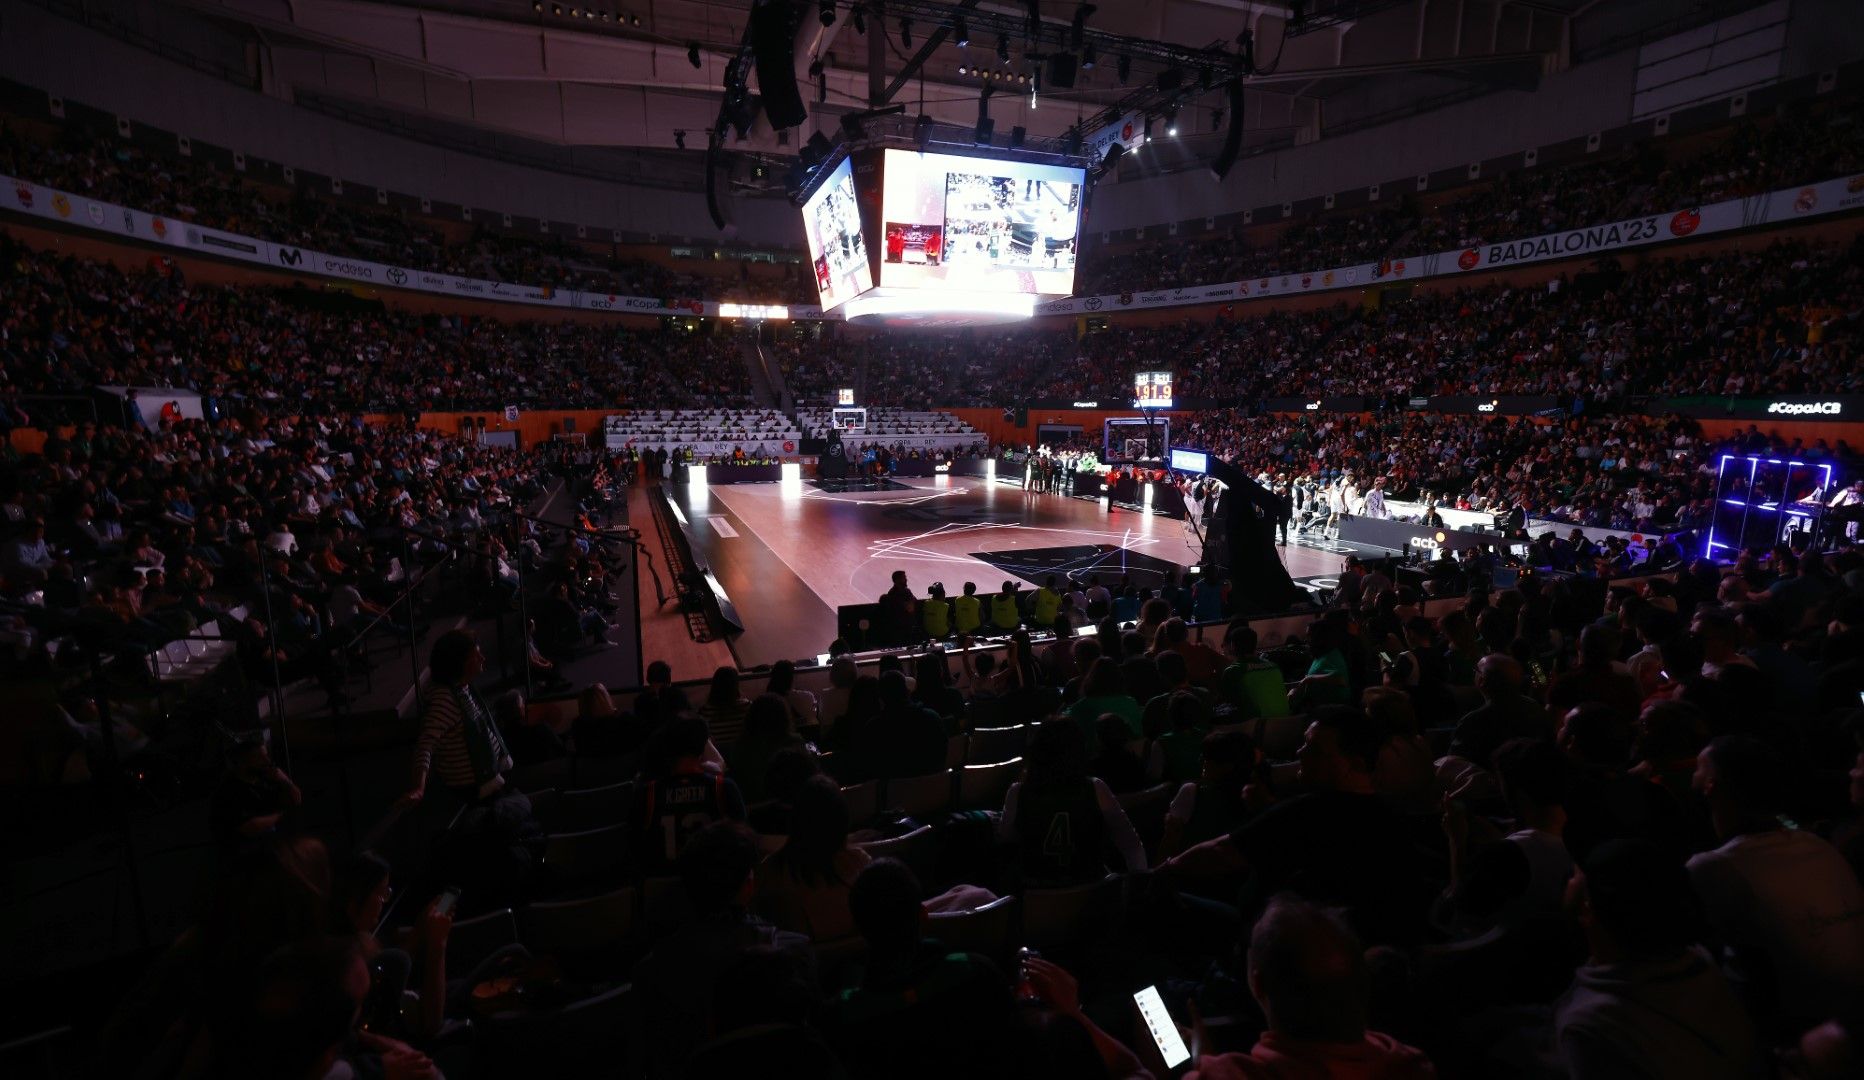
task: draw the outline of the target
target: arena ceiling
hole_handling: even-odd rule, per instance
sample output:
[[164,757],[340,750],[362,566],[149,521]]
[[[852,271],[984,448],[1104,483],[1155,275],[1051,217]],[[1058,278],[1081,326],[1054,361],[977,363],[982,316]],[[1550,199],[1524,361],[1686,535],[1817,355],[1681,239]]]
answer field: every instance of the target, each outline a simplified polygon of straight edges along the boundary
[[[748,154],[790,155],[816,129],[832,135],[841,115],[892,103],[968,129],[976,120],[982,86],[993,84],[991,111],[999,132],[1022,126],[1033,138],[1055,137],[1123,103],[1164,100],[1157,80],[1177,78],[1183,140],[1173,152],[1187,166],[1213,154],[1228,115],[1222,79],[1239,64],[1239,34],[1252,33],[1256,74],[1246,79],[1245,118],[1249,145],[1286,144],[1498,89],[1531,89],[1542,75],[1567,67],[1591,20],[1615,34],[1633,34],[1726,6],[1689,0],[1313,0],[1299,5],[1261,0],[1099,0],[1074,34],[1080,4],[1059,0],[835,1],[833,23],[824,24],[818,0],[789,0],[798,20],[793,63],[810,118],[799,131],[776,132],[761,115],[745,134],[726,133],[721,145]],[[267,93],[436,137],[479,133],[555,147],[619,148],[698,152],[720,120],[721,89],[733,57],[746,54],[750,0],[119,0],[132,5],[151,3],[244,51]],[[1066,50],[1082,60],[1073,89],[1031,85],[1042,65],[1028,56]],[[964,17],[970,45],[955,42],[958,16]],[[1030,8],[1038,9],[1042,24],[1031,44]]]

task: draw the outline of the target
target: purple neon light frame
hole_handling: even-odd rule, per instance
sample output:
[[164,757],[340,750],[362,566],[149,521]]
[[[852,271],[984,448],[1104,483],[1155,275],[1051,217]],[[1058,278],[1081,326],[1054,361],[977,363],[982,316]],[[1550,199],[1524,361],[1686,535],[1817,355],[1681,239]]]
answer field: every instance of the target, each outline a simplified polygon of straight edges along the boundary
[[[1822,471],[1823,477],[1819,487],[1821,491],[1828,490],[1832,481],[1833,466],[1829,464],[1817,464],[1747,455],[1743,456],[1725,454],[1721,456],[1718,468],[1717,491],[1722,490],[1722,482],[1732,461],[1746,461],[1749,465],[1749,493],[1757,474],[1758,465],[1762,463],[1792,467],[1810,467]],[[1769,513],[1782,512],[1787,516],[1803,518],[1813,516],[1807,512],[1784,509],[1780,504],[1752,503],[1742,500],[1724,498],[1719,501],[1727,505],[1739,506],[1750,513],[1756,510]],[[1715,541],[1714,515],[1711,515],[1703,556],[1712,560],[1714,548],[1732,549],[1732,545]]]

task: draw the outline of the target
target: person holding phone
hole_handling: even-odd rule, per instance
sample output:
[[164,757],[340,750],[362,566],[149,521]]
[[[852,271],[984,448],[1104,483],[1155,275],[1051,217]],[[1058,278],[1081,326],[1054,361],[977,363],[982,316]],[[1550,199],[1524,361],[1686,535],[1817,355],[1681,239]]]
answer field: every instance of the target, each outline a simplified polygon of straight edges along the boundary
[[1338,912],[1283,893],[1271,900],[1250,935],[1247,979],[1249,991],[1266,1016],[1269,1025],[1249,1052],[1200,1057],[1187,1080],[1247,1080],[1260,1077],[1319,1076],[1376,1076],[1383,1080],[1429,1080],[1438,1074],[1424,1052],[1367,1027],[1369,978],[1362,945]]

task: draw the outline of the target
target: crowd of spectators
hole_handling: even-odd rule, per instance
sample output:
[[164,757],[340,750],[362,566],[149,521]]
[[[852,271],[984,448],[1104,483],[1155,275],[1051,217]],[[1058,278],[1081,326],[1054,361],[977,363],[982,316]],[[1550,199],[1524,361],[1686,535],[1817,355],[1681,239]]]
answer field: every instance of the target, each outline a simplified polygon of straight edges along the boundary
[[29,249],[0,236],[0,288],[7,298],[0,314],[0,370],[7,388],[28,394],[83,394],[96,385],[172,387],[196,390],[222,407],[327,414],[497,408],[507,405],[594,408],[642,403],[657,405],[736,405],[749,394],[749,377],[735,339],[724,333],[641,332],[585,324],[412,314],[374,304],[344,303],[289,290],[192,284],[174,265],[158,260],[133,270]]
[[1077,295],[1097,295],[1194,286],[1367,263],[1567,230],[1597,223],[1678,210],[1855,173],[1864,168],[1864,124],[1858,121],[1854,100],[1789,109],[1747,121],[1668,153],[1658,143],[1644,142],[1600,159],[1506,172],[1474,189],[1431,201],[1409,195],[1388,209],[1325,211],[1283,227],[1262,223],[1222,237],[1151,239],[1117,247],[1088,248],[1077,276]]
[[807,304],[815,299],[812,284],[799,262],[753,274],[749,263],[739,262],[732,273],[694,267],[680,268],[548,234],[527,235],[475,225],[445,224],[394,208],[357,205],[296,190],[271,189],[242,174],[195,158],[154,153],[125,139],[66,132],[52,142],[26,137],[13,127],[0,125],[0,173],[165,217],[328,253],[480,279],[619,295]]
[[[760,1065],[847,1076],[1163,1076],[1168,1026],[1188,1043],[1193,1077],[1752,1077],[1778,1059],[1819,1080],[1852,1076],[1864,1036],[1864,709],[1864,560],[1850,548],[1828,556],[1764,551],[1635,585],[1535,580],[1434,604],[1375,565],[1350,564],[1332,604],[1298,636],[1271,644],[1237,621],[1215,649],[1186,620],[1225,607],[1221,580],[1093,580],[947,596],[897,576],[882,608],[928,646],[869,670],[838,658],[826,689],[803,690],[786,662],[754,693],[729,666],[687,691],[658,663],[631,703],[591,686],[573,723],[541,726],[513,696],[483,701],[484,657],[470,631],[439,638],[406,807],[444,798],[467,808],[434,847],[438,867],[412,881],[367,852],[341,856],[297,826],[302,792],[258,750],[235,749],[221,807],[229,853],[202,918],[118,1010],[98,1048],[107,1063],[193,1061],[233,1074],[434,1076],[445,1059],[472,1075],[610,1067],[650,1076],[723,1076]],[[622,785],[566,794],[545,778],[599,773]],[[1154,986],[1167,1013],[1138,1021],[1132,995]],[[984,815],[967,802],[974,782],[1002,774]],[[417,891],[393,918],[384,909],[395,885]],[[1095,897],[1054,922],[1055,896]]]
[[[1133,373],[1163,365],[1174,371],[1177,398],[1253,402],[1275,397],[1366,396],[1382,402],[1431,395],[1545,395],[1609,404],[1644,395],[1742,396],[1763,393],[1851,393],[1864,386],[1864,363],[1859,363],[1859,312],[1864,310],[1864,244],[1781,242],[1704,257],[1651,259],[1626,268],[1608,260],[1541,286],[1495,284],[1387,297],[1379,304],[1261,313],[1230,319],[1110,327],[1073,339],[1069,332],[1035,329],[976,336],[969,367],[951,382],[952,403],[978,406],[1039,399],[1129,400]],[[895,353],[928,339],[899,337]]]

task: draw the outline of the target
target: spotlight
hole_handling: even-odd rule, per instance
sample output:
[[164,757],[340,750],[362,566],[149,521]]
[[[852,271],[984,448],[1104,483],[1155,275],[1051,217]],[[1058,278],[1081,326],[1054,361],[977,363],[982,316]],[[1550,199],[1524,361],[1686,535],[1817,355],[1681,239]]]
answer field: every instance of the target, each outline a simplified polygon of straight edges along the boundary
[[867,31],[864,8],[861,4],[856,4],[850,11],[851,20],[857,33],[864,35]]
[[968,73],[967,65],[960,63],[957,68],[957,72],[961,77]]
[[900,36],[903,48],[912,49],[912,38],[911,34],[913,22],[910,18],[902,18],[899,23],[900,29]]
[[819,16],[822,26],[831,26],[835,21],[836,13],[834,0],[822,0],[819,4]]
[[1097,6],[1091,3],[1083,3],[1078,6],[1071,23],[1071,42],[1074,48],[1078,50],[1082,47],[1086,20],[1096,12]]
[[1097,50],[1093,43],[1089,42],[1085,46],[1080,64],[1081,68],[1085,70],[1093,70],[1097,62]]
[[934,128],[934,121],[930,116],[922,115],[915,122],[915,135],[916,141],[921,150],[924,150],[931,140]]
[[1127,85],[1131,72],[1131,56],[1122,54],[1118,59],[1116,68],[1118,80],[1121,85]]
[[1152,133],[1153,120],[1149,115],[1144,122],[1142,143],[1150,143],[1152,140]]
[[699,47],[696,43],[689,43],[687,51],[687,58],[691,66],[696,69],[702,66]]
[[553,16],[563,16],[563,9],[561,5],[557,4],[551,4],[551,12]]
[[997,56],[1000,62],[1007,63],[1009,59],[1009,39],[1007,34],[1000,34],[997,46]]
[[676,149],[682,150],[686,149],[686,132],[683,130],[676,130],[674,134],[675,138]]
[[1168,136],[1175,137],[1179,134],[1177,122],[1178,109],[1175,105],[1167,110],[1165,115],[1166,133]]
[[642,23],[642,19],[638,14],[630,13],[628,17],[630,26],[639,27]]
[[543,10],[543,5],[541,0],[534,0],[533,5],[533,11],[540,14]]
[[970,43],[970,36],[967,21],[960,15],[954,22],[953,40],[960,47],[967,47]]

